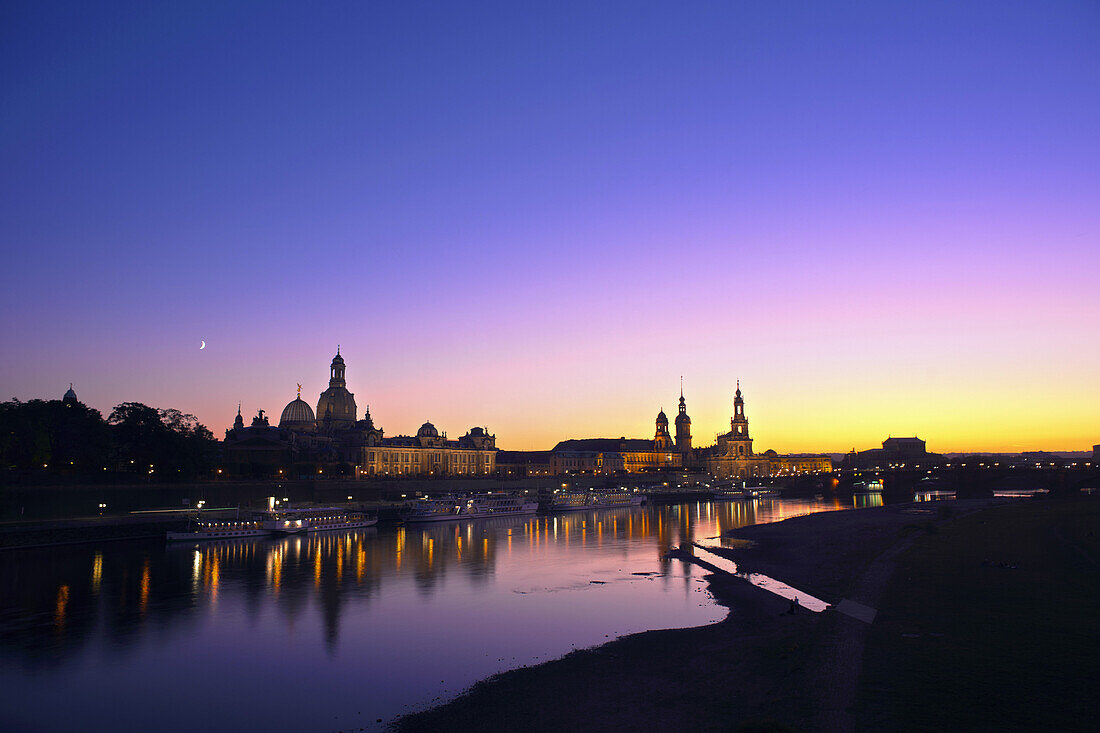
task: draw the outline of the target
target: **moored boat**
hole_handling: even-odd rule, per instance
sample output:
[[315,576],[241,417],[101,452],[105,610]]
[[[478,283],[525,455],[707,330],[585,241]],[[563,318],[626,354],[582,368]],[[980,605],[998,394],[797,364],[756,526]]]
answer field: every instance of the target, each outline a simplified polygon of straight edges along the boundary
[[588,492],[584,491],[574,491],[556,490],[551,496],[546,506],[549,511],[555,512],[587,509],[589,500]]
[[744,488],[722,487],[718,487],[713,490],[713,500],[717,501],[740,500],[738,499],[752,498],[751,492],[747,492]]
[[452,496],[433,499],[426,498],[417,500],[408,504],[402,514],[404,522],[434,522],[504,516],[533,514],[537,511],[538,503],[521,496],[502,494],[481,496]]
[[168,531],[165,538],[170,542],[245,538],[250,537],[260,537],[269,535],[270,531],[264,527],[262,521],[250,520],[244,521],[199,521],[191,523],[188,530],[181,532]]
[[557,491],[551,496],[547,509],[552,512],[568,511],[586,509],[631,507],[638,506],[644,503],[646,499],[645,495],[633,493],[625,490],[609,491]]
[[646,498],[644,494],[638,494],[623,490],[616,491],[602,491],[592,492],[592,497],[591,506],[594,508],[612,508],[640,506],[645,502]]
[[329,508],[325,509],[309,510],[311,513],[303,518],[305,522],[306,532],[312,532],[332,530],[364,528],[374,526],[378,521],[377,515],[370,515],[359,512],[347,512],[338,508]]
[[754,486],[750,487],[746,487],[744,490],[747,496],[753,498],[772,498],[780,496],[780,492],[778,490],[765,486]]
[[286,534],[307,533],[330,530],[366,528],[377,524],[377,516],[356,512],[350,512],[340,507],[310,507],[306,508],[283,508],[262,513],[264,527],[274,534]]

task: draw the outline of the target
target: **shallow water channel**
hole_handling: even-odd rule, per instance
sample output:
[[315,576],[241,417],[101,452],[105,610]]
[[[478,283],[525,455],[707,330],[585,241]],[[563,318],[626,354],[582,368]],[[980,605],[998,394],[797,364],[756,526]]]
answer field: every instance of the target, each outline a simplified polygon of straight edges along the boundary
[[173,731],[268,728],[324,731],[366,727],[446,699],[492,673],[540,662],[640,630],[712,624],[727,614],[707,593],[701,568],[664,558],[672,547],[693,542],[720,544],[719,535],[728,529],[818,511],[851,508],[851,503],[778,499],[619,509],[325,533],[317,536],[227,541],[180,546],[151,541],[116,542],[0,552],[0,728],[9,731],[119,728]]

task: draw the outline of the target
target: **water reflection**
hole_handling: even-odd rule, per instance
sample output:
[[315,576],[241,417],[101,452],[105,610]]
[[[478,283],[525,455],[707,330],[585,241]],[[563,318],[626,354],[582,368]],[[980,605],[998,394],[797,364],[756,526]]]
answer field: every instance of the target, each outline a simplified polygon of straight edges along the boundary
[[916,492],[913,497],[913,502],[925,502],[951,500],[956,498],[956,492],[948,490],[925,490]]
[[[165,703],[185,684],[214,697],[237,687],[242,674],[264,681],[275,689],[298,683],[300,665],[308,665],[314,690],[304,712],[329,704],[343,717],[368,707],[362,718],[340,718],[362,726],[496,672],[645,628],[697,625],[725,616],[702,592],[701,570],[665,559],[671,547],[714,538],[732,528],[818,511],[847,508],[838,502],[758,500],[603,510],[327,533],[274,539],[246,539],[199,543],[123,542],[4,552],[0,559],[0,685],[15,703],[51,710],[59,683],[78,690],[64,704],[81,706],[82,721],[97,723],[95,692],[130,675],[141,680],[149,706]],[[185,716],[168,728],[186,729],[201,722]],[[202,670],[185,661],[200,654]],[[259,701],[246,696],[236,707]],[[189,668],[198,678],[182,679]]]
[[874,493],[858,493],[853,495],[852,500],[854,508],[878,507],[884,505],[882,493],[876,492]]

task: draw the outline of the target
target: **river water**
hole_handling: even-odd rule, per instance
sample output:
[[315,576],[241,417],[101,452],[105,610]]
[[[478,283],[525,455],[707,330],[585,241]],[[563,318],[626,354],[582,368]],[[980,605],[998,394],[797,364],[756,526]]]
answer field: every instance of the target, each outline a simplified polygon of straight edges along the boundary
[[114,542],[0,552],[0,730],[145,729],[172,731],[219,729],[330,731],[381,727],[376,722],[450,698],[478,680],[501,671],[552,659],[636,631],[714,623],[727,614],[709,595],[700,568],[663,558],[671,548],[694,540],[714,545],[727,529],[813,512],[851,508],[852,502],[775,499],[619,509],[323,533],[315,536],[231,541],[184,546],[155,541]]

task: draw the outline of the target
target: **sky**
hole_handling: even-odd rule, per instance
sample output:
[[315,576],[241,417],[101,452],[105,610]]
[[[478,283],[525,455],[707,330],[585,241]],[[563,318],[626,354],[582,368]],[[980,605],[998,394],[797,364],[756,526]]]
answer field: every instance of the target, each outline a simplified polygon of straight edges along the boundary
[[0,399],[59,398],[72,381],[81,400],[105,413],[124,400],[189,411],[220,435],[238,409],[278,414],[297,389],[315,406],[338,343],[357,402],[388,435],[411,434],[427,419],[456,438],[473,425],[487,426],[503,449],[547,449],[566,437],[650,437],[659,408],[674,416],[682,377],[696,447],[727,431],[739,378],[757,451],[804,452],[873,448],[889,435],[920,435],[934,451],[1086,450],[1100,439],[1100,7],[1093,2],[462,2],[35,2],[5,2],[0,20]]

